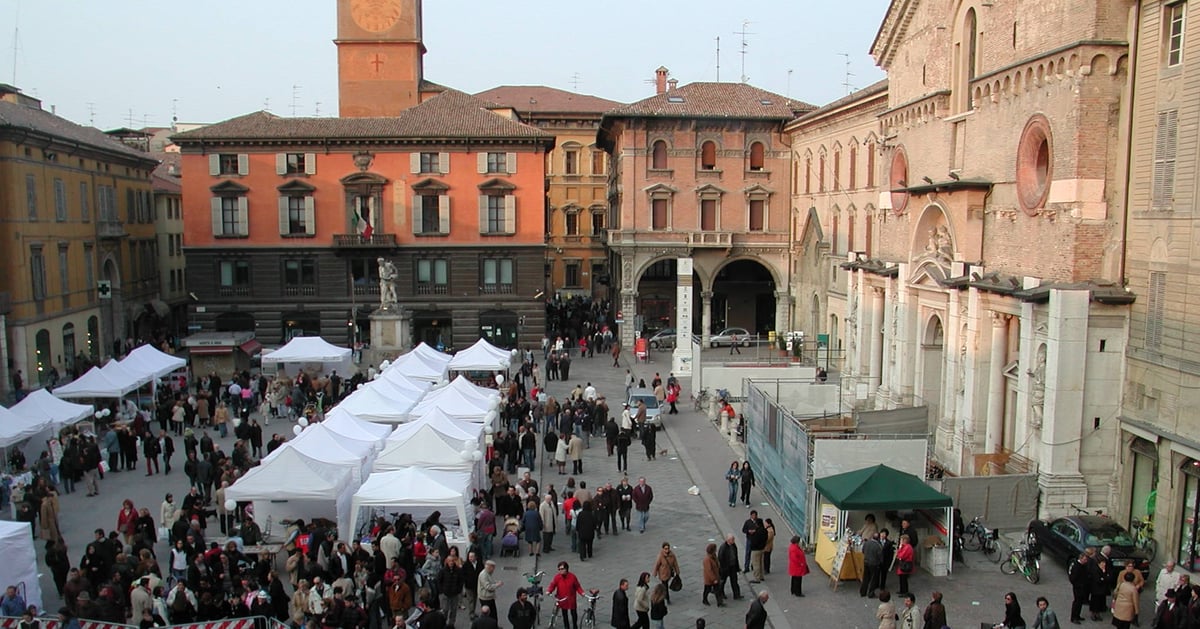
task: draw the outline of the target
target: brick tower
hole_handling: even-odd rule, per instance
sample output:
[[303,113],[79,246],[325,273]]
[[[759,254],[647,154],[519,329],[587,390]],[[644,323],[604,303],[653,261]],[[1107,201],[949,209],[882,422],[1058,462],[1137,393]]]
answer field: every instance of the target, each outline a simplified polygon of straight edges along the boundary
[[423,56],[426,50],[422,41],[421,0],[338,0],[338,29],[337,38],[339,82],[339,116],[347,117],[393,116],[421,102],[420,88],[423,78]]

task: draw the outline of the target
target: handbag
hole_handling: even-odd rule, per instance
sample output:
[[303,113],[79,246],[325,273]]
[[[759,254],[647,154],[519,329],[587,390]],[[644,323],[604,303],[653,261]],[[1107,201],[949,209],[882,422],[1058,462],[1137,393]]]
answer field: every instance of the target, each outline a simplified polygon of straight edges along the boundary
[[898,563],[897,568],[900,572],[904,573],[908,573],[912,572],[914,566],[912,561],[900,560]]
[[683,586],[682,580],[679,574],[675,574],[670,581],[669,585],[669,589],[674,592],[678,592],[682,590]]

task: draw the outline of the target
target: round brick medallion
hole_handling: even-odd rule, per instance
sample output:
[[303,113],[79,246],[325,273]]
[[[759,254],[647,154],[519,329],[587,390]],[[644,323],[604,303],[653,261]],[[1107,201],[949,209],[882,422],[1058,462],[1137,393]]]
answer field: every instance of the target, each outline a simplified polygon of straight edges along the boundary
[[1016,171],[1017,194],[1022,210],[1031,215],[1035,213],[1044,206],[1049,192],[1052,173],[1053,158],[1050,126],[1048,120],[1039,114],[1032,117],[1027,123],[1022,133],[1018,148]]

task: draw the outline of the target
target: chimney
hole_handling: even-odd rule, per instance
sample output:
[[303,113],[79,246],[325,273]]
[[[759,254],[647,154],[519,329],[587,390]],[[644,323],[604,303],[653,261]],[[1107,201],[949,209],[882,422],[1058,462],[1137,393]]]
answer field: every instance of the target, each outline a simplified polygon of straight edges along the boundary
[[672,78],[667,81],[668,86],[667,91],[673,91],[677,88],[678,80],[674,78]]
[[664,94],[667,90],[667,79],[669,71],[666,67],[660,66],[655,72],[655,76],[656,94]]

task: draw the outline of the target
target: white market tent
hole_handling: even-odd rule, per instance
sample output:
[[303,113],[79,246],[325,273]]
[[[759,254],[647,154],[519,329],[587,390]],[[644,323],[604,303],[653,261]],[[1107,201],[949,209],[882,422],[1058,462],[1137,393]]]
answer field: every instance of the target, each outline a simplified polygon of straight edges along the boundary
[[363,441],[375,440],[381,442],[388,437],[391,431],[390,426],[365,421],[357,418],[339,406],[328,412],[321,424],[330,430],[346,437]]
[[185,359],[170,355],[160,351],[149,344],[145,344],[134,349],[120,363],[134,372],[147,374],[153,378],[161,378],[173,372],[186,366],[187,362]]
[[[457,527],[447,526],[447,534],[465,540],[471,524],[467,516],[467,509],[470,492],[470,473],[466,471],[456,472],[409,468],[373,474],[353,495],[349,531],[356,531],[361,519],[373,513],[391,508],[411,513],[416,521],[420,521],[435,510],[442,511],[442,522],[452,522],[450,515],[459,521]],[[371,511],[364,515],[364,508]]]
[[446,385],[468,397],[484,401],[491,403],[492,401],[499,402],[500,395],[496,389],[476,385],[464,376],[460,375]]
[[507,371],[511,365],[512,355],[509,351],[498,348],[481,338],[473,345],[457,353],[449,362],[448,367],[449,371]]
[[[431,426],[425,425],[403,439],[389,439],[387,447],[376,458],[373,468],[373,473],[388,471],[410,467],[418,467],[423,469],[455,471],[464,470],[472,472],[473,483],[478,481],[482,472],[482,453],[477,444],[469,449],[463,448],[463,443],[450,439]],[[474,455],[479,455],[479,461],[475,460]]]
[[7,448],[17,444],[45,430],[50,424],[49,420],[41,419],[20,415],[9,409],[0,406],[0,448]]
[[448,384],[432,389],[409,414],[414,418],[422,417],[438,409],[451,416],[477,422],[485,422],[490,412],[498,406],[498,397],[495,393],[487,394],[488,389],[477,387],[461,377]]
[[372,386],[364,386],[354,391],[335,406],[361,420],[378,423],[393,424],[405,421],[410,411],[421,397],[420,392],[413,392],[408,396],[387,393],[385,388]]
[[482,424],[449,415],[438,407],[409,423],[399,425],[388,437],[388,441],[404,441],[427,425],[432,428],[456,445],[459,450],[480,448],[483,443],[483,428]]
[[287,448],[294,449],[308,457],[327,463],[344,467],[349,469],[353,480],[356,484],[360,483],[369,475],[374,456],[371,444],[346,438],[318,424],[311,425],[294,438],[288,441],[262,459],[263,463],[269,462]]
[[42,592],[40,587],[39,572],[30,523],[0,521],[0,557],[5,558],[0,564],[0,584],[17,586],[19,592],[23,590],[24,598],[27,605],[35,605],[39,610],[43,608]]
[[[255,518],[264,524],[269,516],[275,522],[286,519],[323,517],[342,523],[347,523],[353,490],[357,487],[348,468],[318,460],[303,454],[295,448],[279,448],[271,459],[252,469],[225,491],[226,500],[254,502]],[[342,539],[348,539],[349,526],[338,532]]]
[[450,362],[452,356],[443,352],[438,351],[422,341],[412,349],[410,353],[416,354],[430,363],[436,365],[440,364],[443,365]]
[[10,409],[13,413],[24,418],[48,421],[51,428],[60,429],[92,416],[94,412],[94,406],[67,402],[56,397],[45,389],[37,389],[29,394]]
[[144,381],[132,380],[118,380],[98,367],[93,367],[84,374],[70,383],[54,389],[53,393],[56,397],[69,399],[82,398],[120,398],[130,392],[138,389]]
[[125,382],[136,383],[137,387],[147,384],[156,378],[149,374],[139,372],[127,366],[116,360],[111,360],[101,368],[101,372],[110,378],[113,382]]
[[385,378],[393,371],[413,379],[436,383],[445,380],[447,375],[446,363],[427,358],[413,352],[410,352],[397,357],[379,377]]
[[281,348],[263,355],[261,359],[263,364],[290,364],[308,366],[307,371],[316,371],[315,365],[320,364],[320,374],[326,374],[340,369],[344,375],[352,372],[352,350],[330,344],[321,337],[295,337]]

